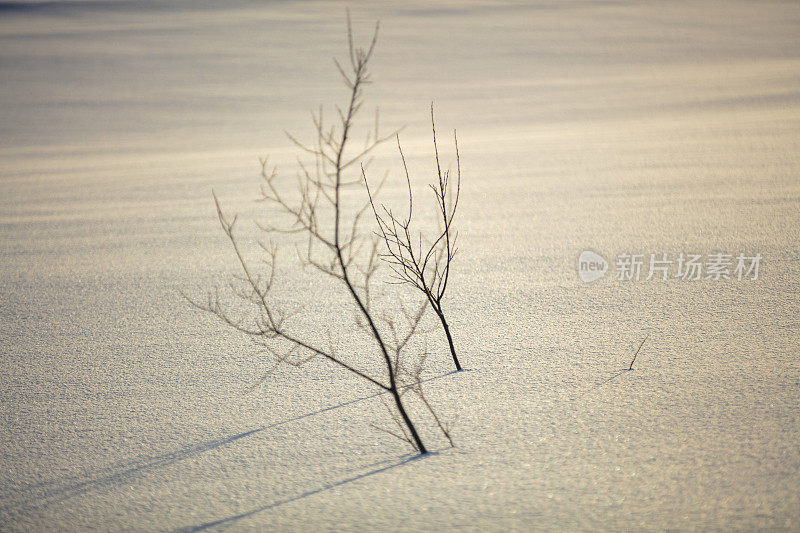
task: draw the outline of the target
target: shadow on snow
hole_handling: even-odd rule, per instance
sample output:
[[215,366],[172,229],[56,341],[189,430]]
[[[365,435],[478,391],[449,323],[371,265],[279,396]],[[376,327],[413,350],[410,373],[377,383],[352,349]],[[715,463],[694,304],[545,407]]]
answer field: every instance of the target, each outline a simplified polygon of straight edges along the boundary
[[280,506],[303,499],[358,480],[390,470],[416,460],[435,454],[437,452],[430,452],[426,455],[415,454],[407,456],[403,459],[388,465],[365,472],[327,485],[319,488],[307,491],[299,495],[285,499],[253,509],[249,511],[222,519],[205,523],[197,526],[192,526],[176,530],[176,533],[190,533],[207,529],[213,527],[231,523]]
[[[106,473],[78,481],[77,476],[29,485],[20,489],[20,493],[29,493],[22,498],[22,502],[9,502],[0,506],[0,515],[4,513],[7,517],[22,516],[31,511],[39,510],[95,490],[128,484],[138,476],[157,469],[168,466],[199,454],[231,444],[241,439],[287,424],[381,396],[388,392],[382,391],[267,425],[243,432],[191,445],[175,451],[147,457],[134,459],[104,468]],[[285,501],[262,508],[263,510],[314,494],[345,483],[371,475],[408,462],[411,457],[397,463],[315,490]],[[456,370],[421,380],[427,382],[454,374]],[[237,517],[232,517],[221,522],[232,520]],[[258,512],[254,511],[239,518]],[[210,527],[206,525],[197,527]]]

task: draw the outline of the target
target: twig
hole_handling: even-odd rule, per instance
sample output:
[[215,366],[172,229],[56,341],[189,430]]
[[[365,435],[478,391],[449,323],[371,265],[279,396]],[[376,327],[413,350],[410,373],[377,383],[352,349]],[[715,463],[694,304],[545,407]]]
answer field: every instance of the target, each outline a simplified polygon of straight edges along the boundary
[[637,356],[643,345],[649,336],[649,332],[641,342],[638,348],[635,353],[628,370],[632,370],[632,368]]

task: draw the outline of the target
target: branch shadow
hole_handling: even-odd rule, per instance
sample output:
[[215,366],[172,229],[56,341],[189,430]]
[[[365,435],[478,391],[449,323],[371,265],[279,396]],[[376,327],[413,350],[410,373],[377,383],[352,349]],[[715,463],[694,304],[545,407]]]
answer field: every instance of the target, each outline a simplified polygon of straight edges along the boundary
[[[92,491],[131,483],[135,479],[149,472],[166,467],[192,457],[236,442],[240,440],[274,428],[381,396],[388,393],[383,391],[354,399],[250,430],[194,444],[181,449],[153,456],[146,456],[116,463],[101,469],[92,477],[88,479],[74,476],[28,485],[20,489],[21,499],[0,505],[0,516],[4,515],[8,517],[23,516],[32,511],[40,510]],[[423,382],[444,378],[457,372],[452,371],[424,379]]]
[[597,383],[582,393],[575,397],[575,399],[582,398],[587,395],[622,375],[626,374],[633,370],[626,368],[617,372],[606,379]]
[[410,462],[422,459],[428,456],[435,454],[437,452],[430,452],[425,455],[416,454],[408,456],[401,460],[386,466],[376,468],[366,472],[352,476],[316,489],[309,490],[298,495],[288,498],[253,509],[249,511],[218,520],[208,522],[195,526],[191,526],[175,530],[175,533],[191,533],[208,529],[214,527],[233,523],[237,521],[277,507],[303,499],[374,475],[379,474],[404,465]]

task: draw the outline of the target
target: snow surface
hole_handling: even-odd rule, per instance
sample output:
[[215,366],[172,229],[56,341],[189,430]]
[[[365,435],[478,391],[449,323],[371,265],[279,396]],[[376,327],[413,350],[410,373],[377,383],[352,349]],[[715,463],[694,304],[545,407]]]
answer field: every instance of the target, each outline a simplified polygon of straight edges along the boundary
[[[295,152],[282,130],[310,138],[309,111],[347,97],[329,58],[345,54],[344,3],[240,0],[235,2],[73,1],[0,3],[0,366],[0,531],[229,530],[800,530],[800,257],[800,6],[795,2],[422,2],[349,4],[358,38],[366,39],[376,18],[382,23],[366,105],[380,107],[383,131],[399,127],[417,188],[432,178],[428,106],[435,100],[443,160],[454,161],[449,131],[457,127],[464,178],[459,219],[461,246],[447,307],[466,372],[452,374],[441,338],[431,333],[427,391],[442,416],[453,424],[456,447],[449,449],[427,421],[420,426],[435,453],[421,459],[368,424],[387,421],[373,389],[322,362],[276,372],[257,392],[245,392],[269,367],[245,339],[188,306],[178,291],[201,293],[235,266],[215,216],[210,190],[246,219],[257,216],[258,156],[270,154],[291,179]],[[761,253],[759,280],[616,281],[613,260],[619,253]],[[577,257],[588,248],[613,261],[607,277],[587,285],[576,276]],[[397,153],[387,144],[376,161],[399,179]],[[287,270],[289,287],[324,293],[297,271]],[[402,202],[402,182],[393,181],[383,200]],[[328,300],[309,301],[308,317],[319,317]],[[633,371],[623,371],[646,334]],[[334,336],[348,326],[327,320]]]

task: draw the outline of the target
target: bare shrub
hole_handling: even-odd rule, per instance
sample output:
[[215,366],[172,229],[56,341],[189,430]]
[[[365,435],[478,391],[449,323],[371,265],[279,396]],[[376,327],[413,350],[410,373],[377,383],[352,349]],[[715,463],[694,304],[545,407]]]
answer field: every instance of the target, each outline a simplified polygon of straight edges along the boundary
[[434,194],[437,206],[438,232],[428,240],[422,232],[416,232],[411,229],[414,211],[413,193],[408,169],[398,135],[396,135],[398,149],[402,161],[408,188],[408,216],[397,217],[392,210],[384,205],[377,207],[366,177],[366,171],[362,167],[362,176],[366,185],[372,210],[380,230],[380,234],[385,245],[386,252],[381,254],[382,259],[390,265],[397,283],[408,285],[423,293],[439,320],[448,342],[451,356],[457,371],[462,369],[456,353],[452,336],[443,308],[443,300],[450,278],[452,261],[457,253],[456,241],[458,235],[452,224],[457,210],[460,195],[461,173],[457,134],[453,131],[457,166],[455,192],[450,181],[450,169],[442,171],[437,144],[433,103],[430,108],[436,169],[436,181],[429,185]]
[[[403,401],[410,392],[419,400],[452,445],[449,430],[441,421],[423,393],[421,374],[425,358],[423,352],[412,365],[408,353],[412,339],[421,334],[420,324],[429,302],[424,298],[409,308],[402,300],[390,307],[395,313],[380,313],[373,304],[377,271],[381,263],[377,252],[380,240],[373,232],[361,230],[361,222],[371,206],[368,200],[355,209],[351,207],[354,191],[361,199],[363,183],[356,172],[373,149],[394,135],[379,137],[377,125],[361,149],[351,148],[355,118],[362,106],[362,92],[370,77],[367,67],[377,42],[378,25],[367,49],[355,47],[348,15],[348,63],[335,63],[350,93],[345,108],[336,107],[337,119],[333,125],[326,124],[321,110],[313,115],[315,141],[308,145],[289,134],[290,139],[313,164],[304,164],[300,157],[296,193],[289,193],[276,168],[269,169],[267,159],[261,160],[262,174],[261,199],[284,218],[284,223],[266,223],[258,225],[267,240],[259,242],[262,262],[255,264],[246,258],[237,231],[237,218],[226,215],[215,193],[214,198],[220,223],[235,252],[239,271],[226,286],[209,292],[205,300],[189,299],[193,305],[216,316],[229,326],[248,336],[277,363],[299,366],[319,358],[329,361],[377,387],[397,426],[396,430],[379,428],[407,442],[422,455],[428,451]],[[319,286],[338,291],[351,305],[350,309],[330,309],[326,322],[304,327],[277,297],[273,289],[279,285],[277,240],[298,234],[305,243],[297,248],[298,265],[317,273],[328,284]],[[357,325],[370,341],[365,354],[363,344],[352,342],[345,356],[325,334],[336,321],[351,311],[355,312]],[[231,296],[238,308],[228,303]],[[355,168],[356,177],[347,177]]]

